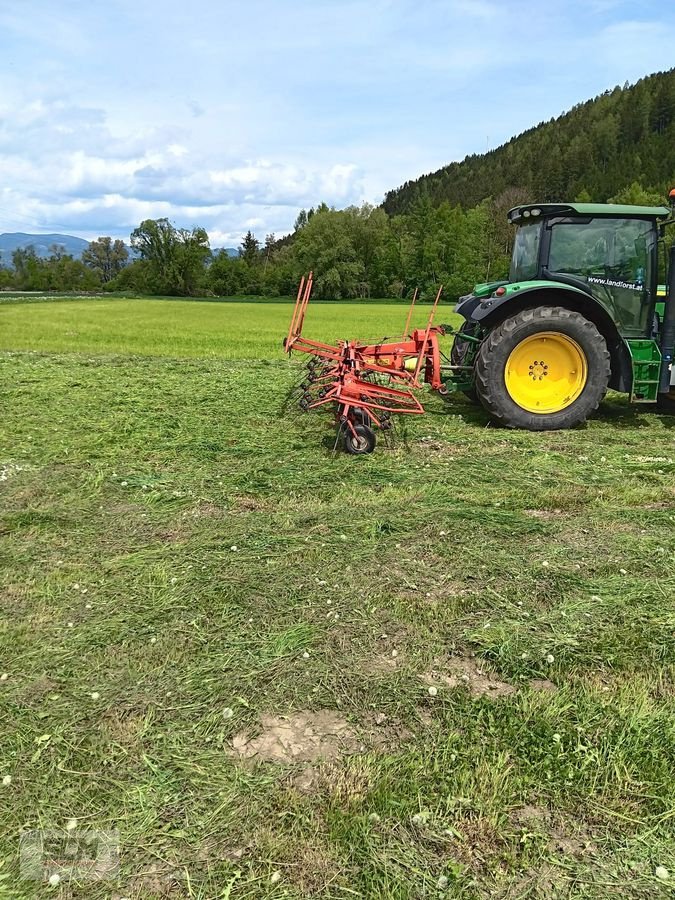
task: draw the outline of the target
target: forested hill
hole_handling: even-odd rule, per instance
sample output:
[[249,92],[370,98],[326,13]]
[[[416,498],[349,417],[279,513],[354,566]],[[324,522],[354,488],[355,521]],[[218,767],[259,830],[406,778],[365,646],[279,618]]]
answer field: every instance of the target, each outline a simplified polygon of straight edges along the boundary
[[496,149],[480,155],[472,155],[387,193],[383,207],[390,216],[410,212],[417,200],[426,195],[435,206],[445,201],[471,208],[489,196],[496,197],[512,189],[532,200],[545,201],[569,200],[586,196],[602,203],[634,182],[662,194],[673,185],[675,178],[675,68],[640,79],[635,85],[615,89],[577,106],[558,118],[539,124]]

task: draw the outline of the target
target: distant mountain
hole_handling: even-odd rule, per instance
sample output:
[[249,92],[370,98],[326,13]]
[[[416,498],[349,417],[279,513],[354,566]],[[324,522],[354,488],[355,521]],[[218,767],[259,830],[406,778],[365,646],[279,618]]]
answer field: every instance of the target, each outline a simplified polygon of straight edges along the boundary
[[50,248],[55,245],[59,246],[65,254],[78,258],[89,245],[88,241],[74,236],[57,233],[45,234],[11,233],[2,233],[0,237],[0,263],[7,265],[11,265],[11,256],[14,250],[33,246],[38,257],[47,259],[51,254]]
[[[79,259],[82,253],[90,244],[87,240],[74,236],[57,233],[43,234],[15,233],[1,233],[0,238],[0,265],[11,266],[12,253],[19,248],[33,247],[37,256],[41,258],[47,258],[51,256],[51,248],[55,245],[61,248],[63,253]],[[238,248],[227,247],[225,248],[213,248],[214,256],[221,250],[233,259],[239,256]],[[127,244],[130,260],[137,259],[140,255]]]

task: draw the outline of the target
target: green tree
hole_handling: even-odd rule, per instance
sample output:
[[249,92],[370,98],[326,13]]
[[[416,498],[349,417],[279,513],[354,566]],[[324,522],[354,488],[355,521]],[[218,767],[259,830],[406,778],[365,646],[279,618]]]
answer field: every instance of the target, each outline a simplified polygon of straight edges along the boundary
[[652,206],[663,206],[665,203],[665,196],[658,191],[652,190],[646,190],[638,181],[634,181],[610,198],[608,202],[622,204]]
[[16,248],[12,254],[12,263],[14,270],[15,289],[29,291],[44,290],[46,286],[42,265],[36,254],[34,247],[30,245],[24,248]]
[[62,252],[60,247],[57,252],[53,252],[49,259],[41,261],[42,273],[44,285],[43,289],[55,291],[89,291],[99,289],[101,284],[99,276],[85,265],[82,261]]
[[155,220],[145,220],[131,234],[131,245],[148,265],[146,274],[148,287],[154,293],[173,295],[192,295],[196,293],[205,276],[205,264],[210,255],[208,236],[204,228],[178,229],[165,218]]
[[129,254],[124,242],[118,239],[114,240],[110,237],[100,237],[95,241],[91,241],[88,248],[84,250],[81,257],[84,264],[97,273],[102,283],[105,284],[109,282],[119,274],[128,262]]
[[354,243],[353,215],[348,211],[337,211],[324,208],[312,215],[305,226],[295,236],[293,251],[297,274],[314,270],[314,293],[317,297],[338,299],[363,295],[364,264],[358,258]]
[[222,249],[214,257],[208,269],[207,276],[207,285],[216,296],[231,296],[243,293],[245,280],[244,267],[241,258],[232,258]]
[[258,259],[260,255],[260,243],[255,237],[251,231],[249,230],[244,237],[241,245],[239,249],[239,254],[249,265],[255,263]]

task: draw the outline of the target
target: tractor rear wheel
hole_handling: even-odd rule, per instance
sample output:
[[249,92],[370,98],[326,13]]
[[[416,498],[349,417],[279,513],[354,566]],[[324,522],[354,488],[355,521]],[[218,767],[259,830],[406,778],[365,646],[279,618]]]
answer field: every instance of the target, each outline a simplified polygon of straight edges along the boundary
[[481,403],[496,421],[507,427],[539,431],[571,428],[583,422],[598,406],[606,392],[610,375],[610,356],[604,339],[593,323],[580,314],[561,307],[542,307],[524,310],[503,321],[491,331],[481,345],[475,363],[475,385]]
[[670,415],[675,414],[675,388],[671,387],[670,393],[664,394],[659,394],[657,400],[657,408],[662,412]]

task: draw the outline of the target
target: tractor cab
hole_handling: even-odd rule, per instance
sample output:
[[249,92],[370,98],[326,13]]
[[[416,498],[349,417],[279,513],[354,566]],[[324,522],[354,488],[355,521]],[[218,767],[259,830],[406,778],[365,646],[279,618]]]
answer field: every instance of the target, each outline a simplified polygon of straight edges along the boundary
[[645,207],[591,204],[546,204],[521,207],[509,211],[509,221],[518,226],[515,238],[509,277],[510,290],[521,290],[530,282],[539,280],[552,281],[586,292],[606,310],[624,336],[647,336],[652,326],[657,293],[658,275],[657,253],[660,222],[669,216],[668,207]]
[[[596,408],[608,387],[628,393],[633,402],[656,402],[670,390],[675,323],[675,267],[671,260],[668,290],[658,284],[667,262],[658,256],[666,225],[675,222],[669,207],[582,203],[547,203],[517,206],[508,213],[509,222],[517,227],[508,280],[475,286],[473,293],[461,298],[455,310],[466,319],[453,347],[448,387],[478,398],[495,419],[509,426],[539,430],[570,427],[582,421]],[[669,198],[675,206],[675,190]]]

